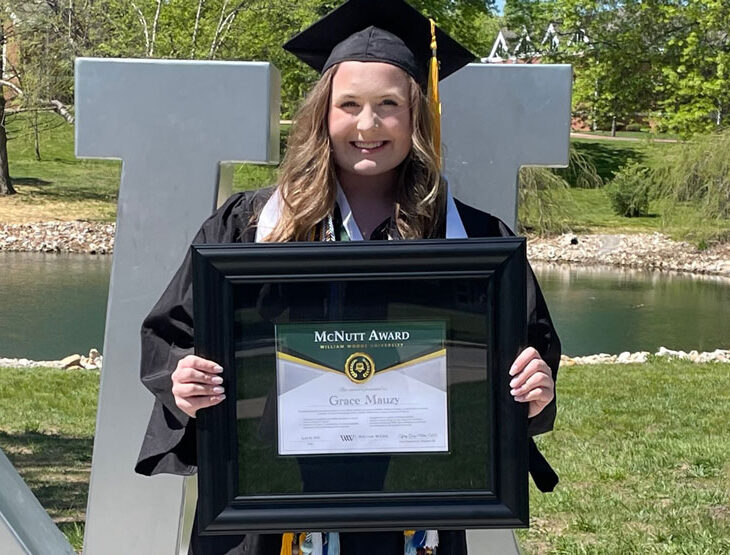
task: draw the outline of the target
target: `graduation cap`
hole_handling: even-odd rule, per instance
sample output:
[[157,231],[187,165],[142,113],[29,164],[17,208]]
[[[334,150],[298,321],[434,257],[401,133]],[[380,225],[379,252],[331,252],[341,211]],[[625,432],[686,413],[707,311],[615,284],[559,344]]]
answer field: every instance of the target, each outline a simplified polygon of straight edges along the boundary
[[283,47],[320,73],[340,62],[347,61],[362,61],[385,62],[401,68],[413,77],[425,88],[428,76],[434,37],[438,47],[439,72],[441,80],[477,58],[473,54],[444,32],[434,26],[432,38],[432,22],[403,0],[349,0],[288,41]]
[[283,47],[320,73],[338,63],[346,61],[385,62],[401,68],[414,78],[428,94],[434,124],[432,139],[436,152],[440,152],[440,105],[438,91],[438,81],[450,75],[477,57],[436,26],[434,21],[427,18],[403,0],[349,0],[288,41]]

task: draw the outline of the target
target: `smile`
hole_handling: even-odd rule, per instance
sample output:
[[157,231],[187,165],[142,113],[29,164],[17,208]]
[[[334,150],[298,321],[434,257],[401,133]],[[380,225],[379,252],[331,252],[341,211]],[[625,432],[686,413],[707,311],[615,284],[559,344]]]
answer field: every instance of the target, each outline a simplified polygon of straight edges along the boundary
[[385,145],[387,141],[366,142],[360,141],[355,141],[350,143],[358,149],[369,150],[373,150],[378,149]]

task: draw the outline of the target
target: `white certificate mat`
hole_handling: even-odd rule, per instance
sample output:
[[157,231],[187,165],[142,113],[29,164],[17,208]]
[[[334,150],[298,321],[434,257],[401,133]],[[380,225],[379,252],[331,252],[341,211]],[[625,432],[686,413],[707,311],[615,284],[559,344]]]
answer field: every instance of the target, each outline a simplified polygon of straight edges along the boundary
[[[359,324],[289,324],[277,327],[278,451],[279,455],[320,455],[325,454],[449,452],[446,351],[443,347],[444,322],[392,323]],[[396,328],[401,331],[399,336],[388,332]]]

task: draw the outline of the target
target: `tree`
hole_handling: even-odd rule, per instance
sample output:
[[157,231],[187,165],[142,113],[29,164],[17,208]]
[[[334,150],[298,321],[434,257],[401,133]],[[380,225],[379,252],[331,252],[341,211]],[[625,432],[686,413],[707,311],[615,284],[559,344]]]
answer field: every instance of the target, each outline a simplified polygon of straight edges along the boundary
[[[0,196],[4,196],[11,195],[16,193],[9,172],[9,167],[7,149],[7,138],[5,126],[6,117],[5,112],[5,103],[4,88],[0,82]],[[0,20],[0,45],[5,45],[4,27]],[[4,57],[0,57],[0,75],[3,75],[3,65]]]
[[[18,82],[31,84],[35,75],[40,94],[35,95],[21,84],[28,105],[36,96],[43,107],[50,107],[50,98],[65,104],[73,99],[73,60],[77,56],[191,59],[266,60],[273,62],[282,73],[282,106],[285,116],[290,116],[303,96],[317,77],[316,73],[282,49],[282,44],[289,38],[344,2],[344,0],[4,0],[0,0],[16,13],[23,23],[24,63],[17,68]],[[492,17],[493,0],[411,0],[414,6],[435,19],[439,25],[477,53],[487,50],[492,39],[485,31]],[[34,71],[43,66],[45,71]]]
[[656,25],[657,7],[661,2],[649,3],[638,0],[608,0],[598,3],[591,0],[555,0],[553,13],[555,21],[559,22],[562,35],[560,50],[548,54],[548,58],[557,61],[566,61],[573,64],[575,73],[574,96],[574,105],[577,110],[588,110],[594,126],[610,124],[615,133],[616,120],[656,109],[659,99],[656,86],[661,77],[661,48],[665,41],[662,35],[664,31]]
[[[0,84],[14,91],[13,111],[30,113],[28,120],[35,139],[35,158],[40,161],[40,134],[38,112],[43,111],[53,111],[69,122],[73,122],[73,116],[68,106],[73,103],[73,45],[80,31],[72,18],[60,22],[64,14],[55,1],[26,0],[22,2],[10,0],[4,0],[4,12],[11,15],[13,23],[5,38],[13,41],[19,53],[18,59],[8,60]],[[62,22],[63,32],[59,32],[59,26]]]
[[539,43],[543,38],[545,32],[549,24],[553,22],[555,17],[555,13],[554,0],[506,0],[504,5],[503,14],[504,21],[507,28],[515,32],[523,28],[526,29],[532,38]]
[[667,44],[667,55],[672,57],[675,63],[663,66],[664,83],[662,89],[665,97],[661,104],[664,112],[663,121],[667,128],[685,135],[716,130],[728,126],[728,113],[730,109],[730,4],[723,0],[710,0],[703,2],[692,2],[667,10],[665,17],[683,30],[671,37]]

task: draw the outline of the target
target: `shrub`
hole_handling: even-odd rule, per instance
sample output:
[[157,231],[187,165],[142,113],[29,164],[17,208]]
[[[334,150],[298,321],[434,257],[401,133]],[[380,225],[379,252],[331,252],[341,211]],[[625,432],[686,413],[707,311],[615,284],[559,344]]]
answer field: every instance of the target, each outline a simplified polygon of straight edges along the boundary
[[603,182],[591,158],[579,151],[571,144],[569,154],[569,166],[565,168],[524,167],[519,171],[519,218],[518,229],[522,232],[529,232],[545,235],[560,233],[568,231],[567,219],[568,207],[574,202],[568,190],[570,187],[597,188],[602,186]]
[[725,220],[730,219],[730,128],[721,133],[696,137],[690,142],[683,145],[658,161],[653,172],[654,193],[657,197],[677,202],[688,202],[698,205],[706,219]]
[[520,233],[529,232],[544,235],[567,232],[566,215],[566,207],[572,200],[569,194],[569,185],[565,180],[550,169],[541,167],[525,167],[520,170],[519,174],[518,213],[519,211],[518,228]]
[[625,131],[633,132],[637,132],[644,131],[642,124],[638,123],[631,123],[627,125],[626,124]]
[[569,152],[569,165],[565,168],[554,169],[552,172],[564,180],[569,187],[584,188],[599,188],[603,186],[603,181],[592,158],[588,155],[575,148],[575,145],[571,144]]
[[648,214],[649,194],[649,181],[648,170],[634,161],[620,169],[608,186],[604,189],[610,200],[614,212],[619,216],[630,217],[644,216]]

